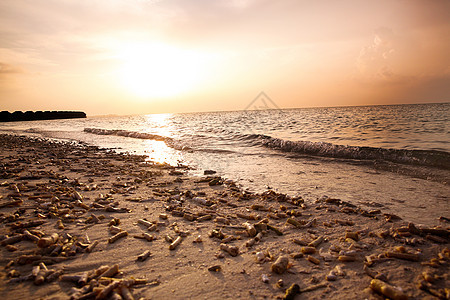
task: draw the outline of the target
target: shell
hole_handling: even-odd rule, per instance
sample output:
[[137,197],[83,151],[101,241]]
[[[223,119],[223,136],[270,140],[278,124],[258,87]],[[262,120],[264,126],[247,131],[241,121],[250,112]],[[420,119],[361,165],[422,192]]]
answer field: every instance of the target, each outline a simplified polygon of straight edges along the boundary
[[308,255],[306,258],[307,260],[314,264],[318,265],[320,264],[320,260],[312,256]]
[[180,236],[178,236],[169,246],[169,250],[175,250],[182,241],[182,237]]
[[369,287],[376,292],[385,296],[390,299],[395,300],[407,300],[408,296],[401,291],[401,290],[382,281],[377,279],[372,279],[370,283]]
[[45,248],[55,243],[56,243],[59,238],[59,237],[58,233],[53,233],[52,235],[43,237],[37,242],[38,247],[43,248]]
[[239,248],[236,246],[232,246],[225,244],[221,243],[223,244],[220,244],[220,249],[226,252],[232,256],[237,256],[239,253]]
[[284,273],[287,269],[289,262],[289,258],[286,256],[280,256],[271,266],[271,271],[275,273],[280,274]]
[[127,236],[128,234],[128,232],[126,231],[121,231],[110,238],[108,239],[108,243],[113,243],[119,239]]
[[87,247],[86,246],[85,252],[89,252],[88,253],[92,252],[94,248],[98,245],[99,241],[97,240],[96,240]]
[[142,253],[139,256],[138,254],[137,260],[140,261],[145,261],[151,254],[150,250],[146,250],[146,251]]
[[286,300],[294,300],[296,295],[299,293],[300,293],[300,288],[298,284],[292,284],[286,291],[284,298]]

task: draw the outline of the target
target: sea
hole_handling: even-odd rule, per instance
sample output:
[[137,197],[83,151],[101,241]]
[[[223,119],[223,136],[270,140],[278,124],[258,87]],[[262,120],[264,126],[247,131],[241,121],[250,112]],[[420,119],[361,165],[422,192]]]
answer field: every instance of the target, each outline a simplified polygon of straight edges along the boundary
[[256,109],[252,107],[238,111],[134,115],[130,116],[103,116],[73,119],[0,123],[0,132],[89,144],[119,152],[146,155],[148,159],[160,163],[189,166],[188,173],[195,176],[203,176],[205,170],[215,170],[217,176],[232,180],[244,190],[251,192],[275,191],[301,197],[312,202],[325,196],[341,199],[367,209],[380,209],[384,212],[396,214],[405,220],[425,225],[440,224],[439,217],[450,218],[450,103],[429,104],[309,108],[287,109],[266,106]]

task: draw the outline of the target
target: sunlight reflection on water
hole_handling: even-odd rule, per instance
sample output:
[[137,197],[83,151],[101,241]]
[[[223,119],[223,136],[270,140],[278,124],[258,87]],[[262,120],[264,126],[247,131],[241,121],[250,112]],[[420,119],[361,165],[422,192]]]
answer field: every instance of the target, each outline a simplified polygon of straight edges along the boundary
[[162,164],[166,163],[175,166],[182,161],[182,157],[181,157],[179,152],[173,149],[168,147],[165,142],[161,141],[145,140],[144,143],[145,153],[148,157],[147,160]]

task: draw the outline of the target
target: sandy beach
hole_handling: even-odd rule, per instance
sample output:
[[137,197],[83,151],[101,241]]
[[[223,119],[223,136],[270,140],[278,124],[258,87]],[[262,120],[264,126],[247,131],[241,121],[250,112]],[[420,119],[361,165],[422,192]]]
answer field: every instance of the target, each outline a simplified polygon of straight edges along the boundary
[[269,191],[258,195],[242,191],[231,181],[216,177],[213,171],[206,171],[203,177],[186,176],[187,166],[172,167],[146,161],[144,156],[123,155],[95,147],[6,135],[0,135],[0,217],[1,271],[0,298],[6,299],[174,299],[450,299],[449,261],[449,216],[442,216],[433,227],[422,228],[391,214],[386,214],[374,203],[371,211],[337,199],[325,197],[310,202]]

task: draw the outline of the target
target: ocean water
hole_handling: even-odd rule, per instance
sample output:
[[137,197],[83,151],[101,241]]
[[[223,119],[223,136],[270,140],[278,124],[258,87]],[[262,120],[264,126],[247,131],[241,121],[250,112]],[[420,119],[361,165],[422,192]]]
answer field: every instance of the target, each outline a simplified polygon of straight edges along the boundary
[[396,214],[408,220],[421,224],[436,224],[439,216],[450,217],[450,103],[434,104],[317,108],[249,110],[245,111],[98,117],[82,119],[0,123],[0,131],[18,134],[82,142],[119,151],[146,155],[152,160],[163,163],[190,165],[192,175],[202,175],[205,169],[217,170],[217,175],[233,180],[247,190],[257,192],[271,189],[294,196],[301,196],[310,202],[325,195],[342,199],[367,208],[382,206],[383,211]]

